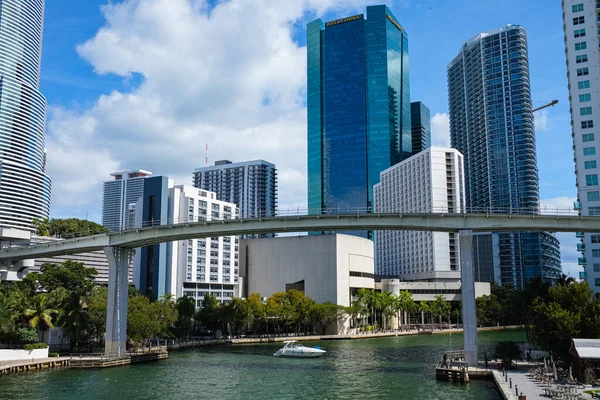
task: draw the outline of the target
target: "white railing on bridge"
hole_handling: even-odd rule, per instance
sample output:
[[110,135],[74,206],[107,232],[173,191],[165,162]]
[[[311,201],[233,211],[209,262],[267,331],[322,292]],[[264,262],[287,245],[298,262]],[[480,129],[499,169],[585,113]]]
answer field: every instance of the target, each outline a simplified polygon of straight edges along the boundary
[[[463,208],[435,207],[431,209],[416,208],[399,211],[384,208],[375,210],[369,207],[354,208],[346,207],[339,207],[335,208],[313,209],[301,208],[278,210],[274,212],[262,212],[243,218],[237,216],[233,217],[230,212],[225,212],[214,215],[207,210],[207,215],[197,214],[190,215],[176,219],[169,219],[165,218],[128,224],[128,228],[119,232],[125,232],[137,229],[164,226],[169,226],[203,222],[225,221],[233,219],[240,220],[257,220],[273,218],[279,219],[284,218],[295,218],[320,215],[326,216],[339,215],[347,216],[352,215],[359,217],[366,214],[393,214],[412,215],[443,214],[454,215],[476,214],[531,215],[579,216],[582,211],[578,208],[561,208],[547,207],[525,208],[501,207],[479,207]],[[27,247],[32,245],[50,243],[61,240],[92,236],[91,231],[84,231],[69,235],[57,235],[49,237],[34,236],[30,241],[8,242],[0,242],[0,248]]]

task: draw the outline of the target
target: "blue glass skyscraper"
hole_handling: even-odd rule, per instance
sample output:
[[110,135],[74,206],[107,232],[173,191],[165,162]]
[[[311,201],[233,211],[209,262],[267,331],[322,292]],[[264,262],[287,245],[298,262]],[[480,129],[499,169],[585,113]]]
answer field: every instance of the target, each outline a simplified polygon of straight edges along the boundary
[[[464,155],[466,206],[474,211],[497,213],[536,213],[539,205],[539,184],[530,85],[526,31],[521,26],[508,25],[500,29],[480,34],[463,44],[459,54],[448,66],[448,81],[451,145]],[[508,232],[493,235],[492,240],[478,240],[475,244],[475,260],[485,260],[481,265],[476,265],[476,276],[486,276],[501,284],[510,284],[521,287],[533,278],[539,277],[546,281],[554,281],[561,273],[559,244],[554,235],[544,232]],[[479,244],[492,248],[478,248]],[[480,257],[483,253],[490,256]]]
[[310,22],[307,27],[308,87],[307,99],[308,117],[308,205],[312,214],[325,209],[341,213],[349,210],[366,212],[373,207],[373,185],[378,184],[380,172],[410,156],[412,152],[407,34],[387,7],[380,5],[367,7],[367,17],[361,14],[324,23],[320,19]]

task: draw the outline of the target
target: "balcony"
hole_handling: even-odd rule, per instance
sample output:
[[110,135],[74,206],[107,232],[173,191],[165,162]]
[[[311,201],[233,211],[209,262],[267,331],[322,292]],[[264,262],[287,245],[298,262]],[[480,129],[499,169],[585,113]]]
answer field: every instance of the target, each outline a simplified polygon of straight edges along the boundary
[[583,238],[584,236],[584,232],[576,232],[576,237],[579,238]]
[[587,261],[585,257],[579,257],[578,260],[578,265],[587,265]]
[[577,251],[584,251],[585,249],[585,244],[583,243],[578,243],[577,246]]
[[579,202],[574,202],[573,205],[574,210],[581,210],[582,208],[581,203]]
[[579,278],[582,279],[587,279],[587,275],[585,271],[579,271]]

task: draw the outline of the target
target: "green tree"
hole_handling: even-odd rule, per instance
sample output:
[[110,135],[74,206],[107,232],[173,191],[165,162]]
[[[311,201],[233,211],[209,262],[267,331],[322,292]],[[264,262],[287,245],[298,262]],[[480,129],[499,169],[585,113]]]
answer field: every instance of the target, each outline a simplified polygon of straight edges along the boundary
[[196,312],[195,299],[187,296],[183,296],[176,301],[175,307],[178,313],[178,317],[175,323],[175,329],[179,337],[188,336],[194,327],[194,317]]
[[48,292],[54,291],[56,288],[61,287],[73,293],[76,293],[82,296],[89,294],[96,285],[94,280],[97,275],[97,270],[93,268],[86,268],[83,263],[69,260],[58,263],[44,263],[41,267],[41,273],[36,277],[40,287],[40,290]]
[[75,237],[88,236],[108,232],[107,228],[99,224],[90,221],[73,218],[63,219],[42,219],[42,220],[35,218],[32,223],[36,229],[36,234],[39,236],[53,236],[66,238],[71,237]]
[[496,295],[493,294],[489,295],[484,295],[476,299],[477,322],[481,326],[494,326],[502,320],[502,316],[503,310],[501,304],[497,300]]
[[71,351],[73,351],[74,347],[80,343],[82,337],[86,332],[89,327],[89,315],[82,299],[77,293],[71,293],[64,303],[59,317],[57,321],[57,325],[60,326],[63,331],[64,336],[68,337]]
[[215,296],[209,293],[205,295],[203,299],[201,304],[201,308],[198,312],[196,317],[198,321],[200,321],[205,328],[211,331],[216,330],[218,326],[217,315],[216,313],[218,308],[218,301]]
[[49,328],[53,328],[53,315],[58,313],[57,309],[50,308],[49,304],[48,295],[44,294],[39,294],[34,297],[30,305],[24,310],[23,315],[28,318],[28,323],[31,328],[42,330],[42,342],[44,339],[44,332]]
[[563,284],[549,288],[547,302],[541,296],[533,302],[531,323],[528,328],[531,340],[543,349],[552,352],[555,356],[564,360],[568,359],[568,352],[572,338],[582,337],[587,338],[595,338],[600,336],[600,302],[593,297],[593,292],[585,281]]
[[500,342],[496,345],[495,354],[495,358],[502,360],[502,364],[505,369],[511,368],[513,364],[513,360],[521,359],[521,352],[519,346],[514,342]]
[[434,301],[429,304],[431,314],[435,317],[438,317],[440,325],[442,324],[442,316],[448,316],[451,310],[451,306],[447,300],[445,299],[443,295],[436,295]]
[[8,294],[0,292],[0,337],[2,337],[11,334],[16,328],[15,321],[13,317],[12,302]]
[[108,289],[105,287],[96,287],[88,297],[87,300],[88,324],[87,328],[89,332],[89,336],[97,342],[102,342],[104,337],[106,325],[107,302],[108,294]]
[[312,318],[314,322],[320,326],[321,332],[325,334],[330,326],[335,323],[341,322],[345,319],[348,314],[348,310],[344,307],[330,302],[319,304],[314,304],[312,311]]

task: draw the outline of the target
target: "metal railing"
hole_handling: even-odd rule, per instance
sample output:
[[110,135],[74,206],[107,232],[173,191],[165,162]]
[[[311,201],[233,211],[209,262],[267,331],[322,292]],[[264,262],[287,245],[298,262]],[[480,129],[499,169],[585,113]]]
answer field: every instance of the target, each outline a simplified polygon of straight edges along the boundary
[[[161,218],[156,220],[140,221],[131,223],[123,230],[110,232],[107,234],[114,234],[120,232],[126,232],[144,228],[214,222],[219,221],[225,223],[229,221],[244,221],[270,219],[295,218],[320,216],[324,217],[331,216],[347,216],[354,215],[359,216],[369,214],[379,214],[422,215],[438,214],[447,215],[466,215],[470,214],[489,215],[497,214],[506,215],[531,215],[576,216],[581,215],[581,210],[571,207],[567,208],[551,207],[520,208],[508,207],[441,207],[404,209],[400,211],[396,209],[387,208],[357,207],[359,208],[343,207],[317,209],[299,208],[294,209],[278,210],[274,212],[260,212],[255,216],[244,218],[239,217],[231,218],[229,213],[221,213],[217,216],[207,215],[186,216],[174,219]],[[88,230],[71,235],[44,237],[37,236],[29,241],[0,242],[0,248],[24,247],[39,244],[53,243],[62,240],[92,236]]]

